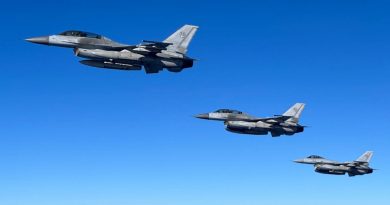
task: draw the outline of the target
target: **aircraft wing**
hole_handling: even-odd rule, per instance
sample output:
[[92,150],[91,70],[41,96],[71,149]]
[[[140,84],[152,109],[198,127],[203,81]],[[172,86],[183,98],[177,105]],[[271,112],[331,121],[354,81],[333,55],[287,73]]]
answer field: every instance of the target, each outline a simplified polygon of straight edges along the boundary
[[137,46],[127,45],[129,46],[117,46],[110,49],[107,50],[119,51],[126,50],[131,50],[137,48]]
[[341,165],[349,167],[354,167],[362,165],[366,165],[367,163],[368,162],[355,161],[339,162],[334,161],[334,162],[328,164],[339,165]]
[[250,121],[254,121],[257,122],[259,121],[272,124],[276,124],[284,122],[292,117],[293,116],[286,116],[278,115],[274,117],[260,118],[256,118]]
[[343,165],[344,166],[348,166],[352,167],[356,165],[354,165],[349,162],[341,162],[333,161],[330,161],[326,162],[321,162],[317,164],[325,164],[339,166]]
[[161,48],[165,48],[171,45],[173,45],[173,43],[159,42],[155,41],[143,40],[144,43],[147,43],[142,45],[147,46],[151,46]]
[[348,163],[336,162],[331,162],[333,163],[328,163],[326,164],[338,165],[339,166],[340,165],[349,166],[352,164]]
[[131,47],[130,46],[128,50],[130,50],[133,52],[142,54],[147,53],[158,53],[164,50],[167,50],[168,46],[172,45],[172,43],[158,42],[154,41],[150,41],[144,40],[142,44],[135,46]]

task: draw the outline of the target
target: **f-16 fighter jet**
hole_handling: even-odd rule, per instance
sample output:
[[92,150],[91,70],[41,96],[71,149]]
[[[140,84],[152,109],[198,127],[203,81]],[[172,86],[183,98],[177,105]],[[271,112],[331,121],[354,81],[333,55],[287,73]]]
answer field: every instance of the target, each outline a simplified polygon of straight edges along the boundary
[[315,172],[324,174],[343,175],[347,173],[350,177],[353,176],[358,175],[371,174],[375,170],[369,167],[369,162],[372,157],[373,153],[372,151],[368,151],[364,153],[364,154],[354,161],[350,162],[339,162],[326,159],[322,157],[316,155],[312,155],[306,158],[295,160],[293,161],[297,163],[309,164],[313,164],[315,168]]
[[197,26],[189,25],[185,25],[162,42],[144,40],[140,45],[133,45],[121,44],[101,35],[82,31],[66,31],[56,35],[30,38],[26,39],[27,41],[39,44],[62,47],[74,48],[75,55],[88,60],[81,60],[80,63],[90,66],[103,68],[125,70],[141,70],[143,66],[147,73],[157,73],[165,68],[169,71],[174,72],[179,72],[186,68],[192,67],[194,59],[190,58],[186,54],[188,47],[198,28]]
[[298,124],[299,118],[306,104],[301,103],[297,103],[289,109],[282,115],[276,115],[273,117],[260,118],[254,117],[240,111],[228,109],[220,109],[216,111],[208,113],[196,115],[195,117],[202,119],[224,121],[226,130],[231,132],[243,134],[266,135],[270,132],[273,137],[278,137],[282,135],[292,135],[304,131],[304,126]]

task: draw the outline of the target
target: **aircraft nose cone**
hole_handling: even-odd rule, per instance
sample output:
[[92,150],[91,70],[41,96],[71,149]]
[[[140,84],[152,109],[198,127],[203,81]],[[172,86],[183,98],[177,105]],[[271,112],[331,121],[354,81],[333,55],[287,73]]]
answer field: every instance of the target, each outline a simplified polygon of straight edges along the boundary
[[47,45],[49,44],[49,37],[47,36],[43,36],[41,37],[37,37],[29,38],[25,39],[26,41],[38,44],[42,44]]
[[196,118],[203,119],[209,119],[209,114],[207,113],[203,114],[201,114],[195,115]]
[[304,160],[300,159],[296,159],[298,160],[293,160],[293,162],[298,163],[303,163]]

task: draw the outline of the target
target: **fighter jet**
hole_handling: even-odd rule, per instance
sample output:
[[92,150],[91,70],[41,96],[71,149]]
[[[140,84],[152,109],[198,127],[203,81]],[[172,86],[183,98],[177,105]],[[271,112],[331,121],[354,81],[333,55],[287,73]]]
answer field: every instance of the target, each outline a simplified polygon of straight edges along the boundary
[[197,118],[211,120],[224,121],[225,127],[226,130],[235,133],[245,134],[262,135],[266,135],[271,132],[272,137],[278,137],[282,135],[292,135],[304,131],[304,126],[298,124],[299,118],[306,104],[301,103],[297,103],[289,109],[282,115],[276,115],[272,117],[260,118],[254,117],[248,114],[244,113],[240,111],[228,109],[220,109],[216,111],[208,113],[196,115]]
[[347,172],[350,177],[358,175],[371,174],[375,170],[369,167],[369,162],[372,157],[373,153],[372,151],[366,151],[364,154],[354,161],[350,162],[339,162],[326,159],[322,157],[316,155],[312,155],[306,158],[295,160],[293,161],[297,163],[309,164],[313,164],[315,168],[315,172],[324,174],[341,175],[345,175]]
[[119,43],[101,35],[93,33],[81,31],[66,31],[56,35],[28,38],[26,41],[39,44],[62,47],[73,48],[76,56],[88,59],[86,60],[81,60],[80,63],[90,66],[103,68],[125,70],[141,70],[143,66],[147,73],[157,73],[165,68],[171,72],[179,72],[186,68],[192,67],[194,60],[186,55],[188,47],[198,28],[197,26],[189,25],[185,25],[178,30],[162,42],[144,40],[140,45],[130,45]]

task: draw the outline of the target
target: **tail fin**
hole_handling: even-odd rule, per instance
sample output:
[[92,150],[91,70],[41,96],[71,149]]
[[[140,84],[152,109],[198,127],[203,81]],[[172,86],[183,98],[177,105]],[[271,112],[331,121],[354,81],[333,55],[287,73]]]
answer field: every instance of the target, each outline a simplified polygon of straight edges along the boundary
[[354,161],[359,162],[368,163],[371,159],[373,155],[373,151],[367,151],[357,159]]
[[173,45],[168,46],[168,50],[171,50],[184,54],[186,53],[189,45],[198,28],[198,26],[189,25],[185,25],[182,27],[162,42],[166,43],[170,43]]
[[283,115],[284,116],[290,116],[291,118],[286,121],[291,122],[298,123],[299,119],[300,116],[305,106],[305,104],[303,103],[296,103],[296,104],[289,108]]

